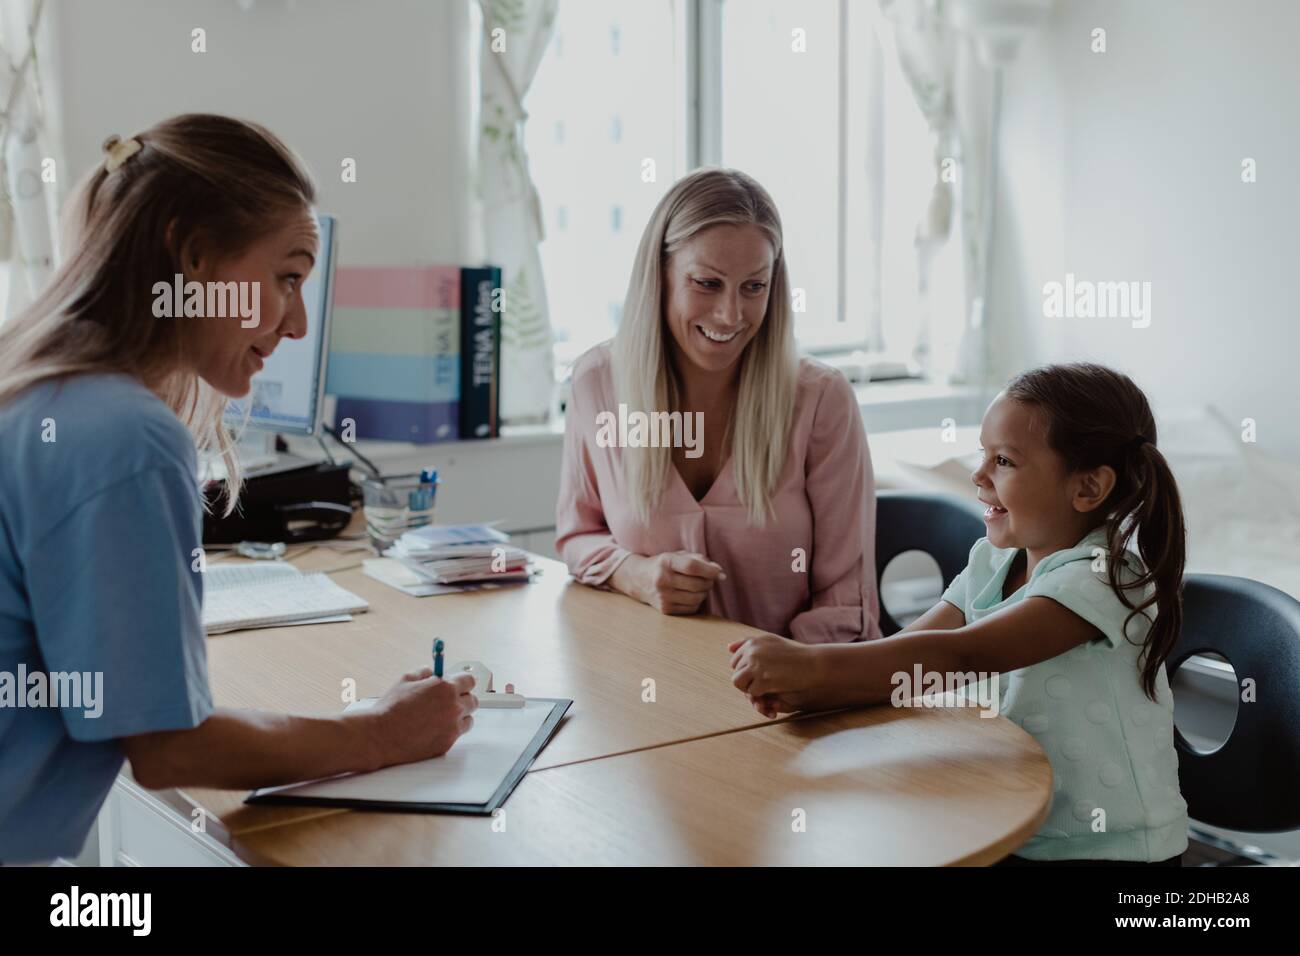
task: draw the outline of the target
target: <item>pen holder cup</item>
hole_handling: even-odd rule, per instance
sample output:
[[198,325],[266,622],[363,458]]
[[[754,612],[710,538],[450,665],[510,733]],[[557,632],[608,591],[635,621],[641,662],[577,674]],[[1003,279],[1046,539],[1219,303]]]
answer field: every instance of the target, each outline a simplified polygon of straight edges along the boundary
[[421,480],[421,474],[391,476],[381,479],[363,477],[361,482],[367,531],[370,543],[377,554],[384,554],[406,531],[430,524],[433,518],[437,481]]

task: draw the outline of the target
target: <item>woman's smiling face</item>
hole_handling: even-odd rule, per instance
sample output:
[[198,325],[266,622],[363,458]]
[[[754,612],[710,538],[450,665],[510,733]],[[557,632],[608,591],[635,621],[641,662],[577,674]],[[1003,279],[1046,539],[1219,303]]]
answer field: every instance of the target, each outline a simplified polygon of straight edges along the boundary
[[314,265],[320,241],[318,225],[312,212],[305,208],[287,218],[282,225],[235,256],[221,261],[201,260],[193,275],[194,280],[245,283],[244,288],[258,299],[257,323],[246,326],[242,317],[191,319],[194,371],[221,394],[234,399],[248,395],[253,377],[283,338],[302,338],[307,331],[307,315],[301,287]]
[[746,347],[758,332],[766,316],[775,254],[765,232],[756,225],[718,225],[698,233],[672,255],[666,267],[664,319],[671,334],[674,354],[681,369],[687,363],[702,372],[725,372],[735,367]]

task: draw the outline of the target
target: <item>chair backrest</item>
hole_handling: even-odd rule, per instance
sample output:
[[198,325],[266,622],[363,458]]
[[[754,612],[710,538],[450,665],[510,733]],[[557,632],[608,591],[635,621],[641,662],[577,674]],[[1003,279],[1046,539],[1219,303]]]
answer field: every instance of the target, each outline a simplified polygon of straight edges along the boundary
[[[1199,753],[1176,731],[1180,784],[1191,818],[1212,826],[1260,833],[1300,828],[1300,602],[1273,587],[1249,579],[1211,574],[1185,575],[1183,630],[1165,666],[1170,679],[1187,658],[1197,653],[1217,652],[1233,666],[1237,681],[1237,718],[1228,739],[1213,752]],[[1242,701],[1242,680],[1254,681],[1254,701]]]
[[[976,505],[946,494],[928,492],[880,491],[876,499],[876,570],[878,591],[883,573],[890,561],[906,551],[917,550],[927,553],[938,563],[945,587],[966,566],[971,548],[987,532]],[[886,636],[896,633],[900,628],[881,602],[881,631]]]

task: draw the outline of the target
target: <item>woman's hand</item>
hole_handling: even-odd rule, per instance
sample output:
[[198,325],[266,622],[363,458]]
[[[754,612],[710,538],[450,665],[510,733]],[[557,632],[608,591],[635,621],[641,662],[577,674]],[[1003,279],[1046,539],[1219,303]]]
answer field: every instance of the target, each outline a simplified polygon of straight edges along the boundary
[[473,694],[474,678],[463,672],[447,680],[435,676],[428,667],[406,674],[365,713],[372,721],[381,767],[440,756],[448,751],[460,735],[470,730],[478,703]]
[[824,704],[819,687],[821,680],[818,673],[817,648],[773,635],[763,635],[731,643],[727,649],[732,653],[733,684],[747,695],[757,711],[769,718],[779,714],[814,708]]
[[446,752],[472,725],[477,702],[471,691],[475,682],[470,674],[459,674],[445,682],[427,668],[407,674],[370,708],[327,717],[310,717],[220,708],[196,727],[135,735],[118,739],[139,784],[152,789],[186,786],[244,789],[317,779],[342,773],[361,772],[438,756]]
[[727,577],[720,566],[698,553],[678,551],[647,557],[633,554],[624,559],[609,581],[615,589],[657,609],[666,614],[691,614],[696,612],[704,602],[715,583]]

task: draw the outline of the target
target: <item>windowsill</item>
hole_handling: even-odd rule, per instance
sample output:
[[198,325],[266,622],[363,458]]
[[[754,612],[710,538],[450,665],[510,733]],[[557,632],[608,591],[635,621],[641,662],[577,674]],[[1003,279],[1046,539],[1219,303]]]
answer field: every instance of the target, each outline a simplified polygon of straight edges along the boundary
[[[545,443],[560,444],[566,427],[561,416],[548,423],[504,426],[499,438],[422,444],[395,441],[361,440],[355,446],[362,454],[378,463],[403,459],[433,450],[444,454],[484,452],[496,448],[506,449]],[[979,399],[982,390],[975,386],[957,386],[935,383],[917,379],[902,379],[853,385],[860,406],[864,409],[888,408],[897,412],[914,406],[919,412],[933,405],[949,405],[955,402],[970,402]],[[291,452],[310,458],[318,458],[320,450],[314,439],[285,436]],[[327,438],[332,451],[346,453],[337,443]]]
[[940,384],[921,379],[901,379],[897,380],[873,382],[853,385],[860,406],[864,407],[897,404],[940,402],[955,400],[974,400],[981,396],[981,388],[974,386]]
[[[354,447],[362,454],[378,463],[402,459],[435,449],[444,454],[481,451],[493,448],[514,447],[543,443],[562,443],[564,432],[564,422],[562,418],[548,423],[508,426],[503,426],[499,438],[426,443],[372,440],[359,440],[354,445],[341,446],[331,438],[325,438],[332,452],[346,455],[348,448]],[[315,458],[320,456],[320,446],[315,440],[298,436],[284,436],[291,452],[306,457]]]

